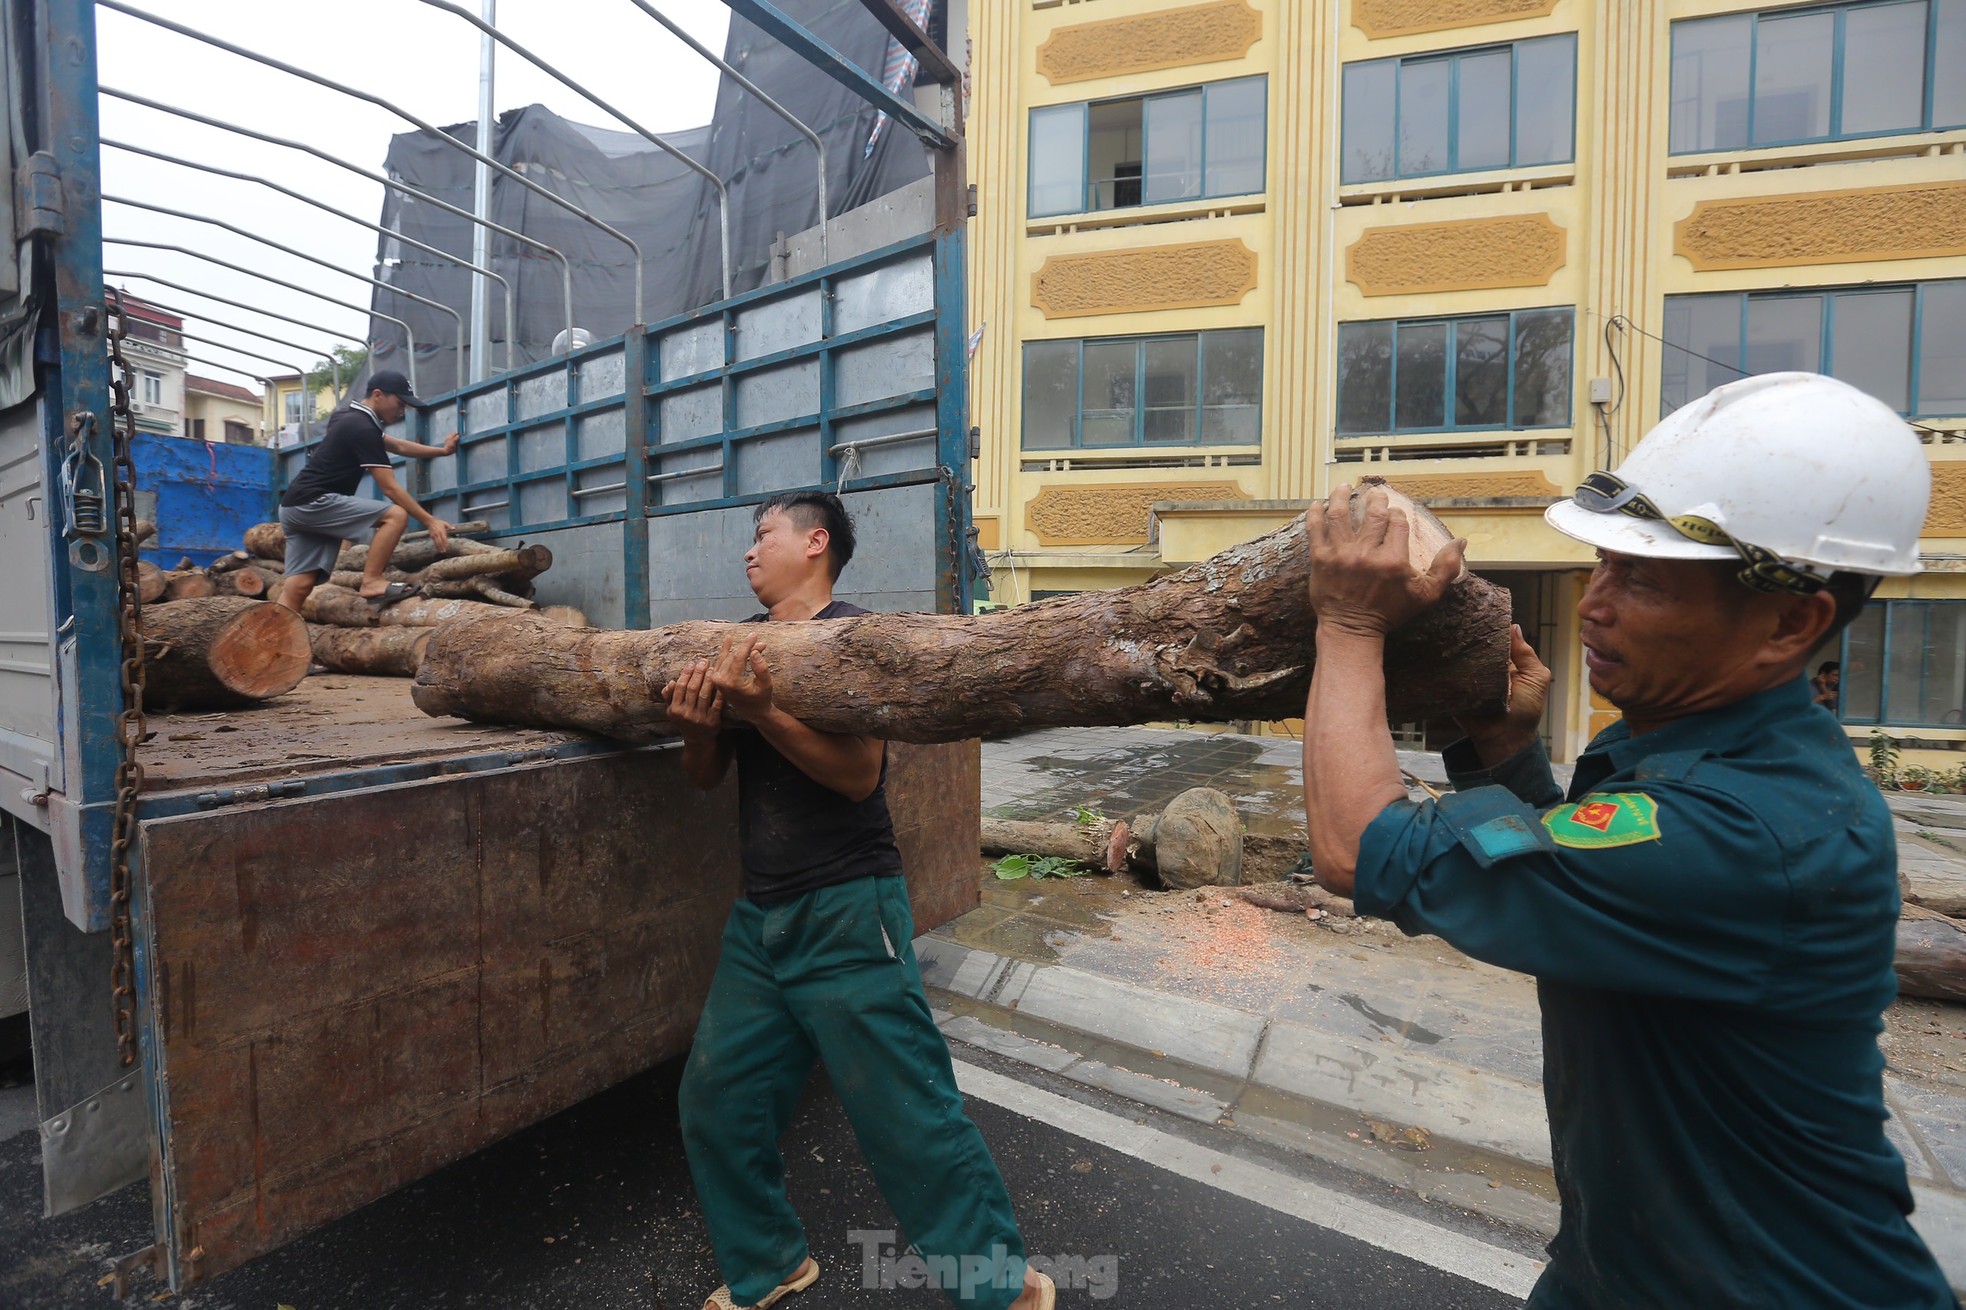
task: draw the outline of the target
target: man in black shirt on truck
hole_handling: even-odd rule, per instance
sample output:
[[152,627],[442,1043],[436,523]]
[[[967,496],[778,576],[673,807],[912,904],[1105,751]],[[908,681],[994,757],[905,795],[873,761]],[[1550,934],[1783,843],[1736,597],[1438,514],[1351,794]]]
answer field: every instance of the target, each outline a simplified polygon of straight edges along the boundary
[[[323,437],[282,497],[279,518],[285,537],[285,576],[279,602],[298,613],[316,585],[332,572],[343,542],[372,540],[359,593],[379,607],[414,594],[414,586],[384,581],[384,571],[412,516],[427,527],[439,552],[446,548],[449,526],[425,510],[395,478],[389,454],[428,459],[454,453],[460,437],[454,431],[441,446],[429,446],[385,435],[417,401],[407,378],[400,371],[384,370],[371,375],[367,396],[332,414]],[[365,472],[387,501],[354,496]]]
[[[1049,1277],[1028,1268],[1006,1187],[976,1127],[965,1116],[946,1043],[932,1021],[915,958],[908,892],[884,794],[885,744],[875,738],[818,732],[775,706],[763,626],[756,636],[727,641],[719,661],[695,663],[663,689],[683,743],[683,768],[696,787],[711,790],[737,761],[744,892],[728,919],[717,972],[697,1030],[680,1096],[682,1126],[692,1174],[725,1284],[708,1298],[705,1307],[765,1307],[812,1285],[820,1273],[787,1195],[777,1142],[817,1061],[823,1061],[882,1193],[949,1299],[982,1310],[1051,1310],[1056,1293]],[[768,611],[753,623],[844,618],[868,612],[832,597],[833,584],[854,551],[852,523],[836,495],[800,491],[758,506],[754,543],[745,556],[747,582]],[[751,729],[721,730],[726,715]]]

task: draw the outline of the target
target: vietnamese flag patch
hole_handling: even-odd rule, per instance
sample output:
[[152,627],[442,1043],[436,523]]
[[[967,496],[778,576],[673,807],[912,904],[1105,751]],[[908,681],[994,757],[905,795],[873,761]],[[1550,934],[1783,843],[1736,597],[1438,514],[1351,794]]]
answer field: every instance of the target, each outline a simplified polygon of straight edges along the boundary
[[1641,793],[1605,793],[1591,795],[1572,805],[1559,806],[1543,815],[1542,822],[1558,844],[1575,848],[1594,849],[1609,848],[1659,840],[1661,836],[1655,799]]

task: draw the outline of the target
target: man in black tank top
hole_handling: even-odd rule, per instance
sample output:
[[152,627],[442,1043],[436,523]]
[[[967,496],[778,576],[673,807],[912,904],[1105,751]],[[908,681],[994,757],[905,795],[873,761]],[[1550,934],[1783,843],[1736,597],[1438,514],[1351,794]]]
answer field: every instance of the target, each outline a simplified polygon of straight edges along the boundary
[[770,1305],[816,1282],[819,1272],[786,1191],[777,1142],[816,1061],[823,1061],[878,1184],[910,1241],[926,1259],[952,1302],[985,1310],[1051,1310],[1055,1294],[1050,1279],[1028,1268],[1006,1187],[977,1130],[964,1113],[945,1041],[932,1021],[911,943],[914,932],[901,860],[884,796],[885,744],[874,738],[818,732],[773,705],[769,653],[770,622],[849,618],[867,611],[832,598],[832,586],[853,552],[852,523],[837,496],[807,491],[778,497],[757,507],[754,543],[745,556],[747,581],[767,610],[756,633],[730,637],[719,660],[694,664],[662,690],[682,739],[682,765],[693,784],[708,791],[737,763],[744,894],[733,908],[681,1088],[679,1109],[691,1171],[725,1284],[704,1303],[707,1310]]

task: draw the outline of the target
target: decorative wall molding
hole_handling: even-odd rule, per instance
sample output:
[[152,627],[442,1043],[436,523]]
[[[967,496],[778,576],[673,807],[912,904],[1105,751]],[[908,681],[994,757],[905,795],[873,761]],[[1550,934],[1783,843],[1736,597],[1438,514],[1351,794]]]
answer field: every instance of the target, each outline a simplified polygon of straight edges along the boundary
[[1966,537],[1966,461],[1934,460],[1932,464],[1932,488],[1928,514],[1921,535],[1944,537]]
[[1176,483],[1153,482],[1149,483],[1060,486],[1046,486],[1026,505],[1025,524],[1045,547],[1085,545],[1140,545],[1148,541],[1150,508],[1156,502],[1171,500],[1202,501],[1232,501],[1249,499],[1235,482]]
[[1391,225],[1369,228],[1346,250],[1346,276],[1367,296],[1376,296],[1547,285],[1567,260],[1567,234],[1546,212],[1436,223]]
[[1559,0],[1352,0],[1352,24],[1374,39],[1547,16],[1554,11]]
[[1032,277],[1031,303],[1049,319],[1238,304],[1257,284],[1257,256],[1239,239],[1233,239],[1049,257]]
[[1966,181],[1942,182],[1699,202],[1687,217],[1675,225],[1675,250],[1700,270],[1723,270],[1966,255]]
[[977,529],[977,545],[988,552],[1002,549],[1001,517],[995,514],[974,516],[974,523]]
[[1462,499],[1560,499],[1564,493],[1540,470],[1525,469],[1507,471],[1412,475],[1388,475],[1386,479],[1393,487],[1419,501]]
[[1263,16],[1242,0],[1217,0],[1217,2],[1130,15],[1058,28],[1036,49],[1036,68],[1053,86],[1112,76],[1240,59],[1262,38]]

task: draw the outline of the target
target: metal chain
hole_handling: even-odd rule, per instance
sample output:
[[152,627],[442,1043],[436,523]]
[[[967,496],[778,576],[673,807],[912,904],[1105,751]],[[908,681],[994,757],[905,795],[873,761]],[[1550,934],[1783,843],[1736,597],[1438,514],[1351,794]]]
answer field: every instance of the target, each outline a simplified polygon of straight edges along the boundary
[[145,675],[136,533],[135,474],[132,452],[136,419],[130,401],[133,371],[122,350],[126,329],[122,295],[112,290],[107,322],[111,363],[111,421],[115,548],[121,651],[120,669],[123,705],[118,722],[119,759],[117,763],[110,874],[111,984],[114,1023],[121,1065],[132,1066],[137,1058],[133,947],[130,920],[130,848],[135,838],[137,798],[143,783],[143,768],[136,754],[146,732],[143,705]]

